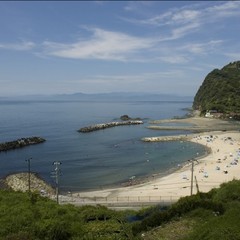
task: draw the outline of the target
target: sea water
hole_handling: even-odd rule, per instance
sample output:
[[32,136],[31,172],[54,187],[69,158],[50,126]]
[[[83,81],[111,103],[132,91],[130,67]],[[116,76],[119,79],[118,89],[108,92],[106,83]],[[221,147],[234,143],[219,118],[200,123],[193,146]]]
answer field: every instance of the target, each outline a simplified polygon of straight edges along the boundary
[[[132,101],[127,102],[75,101],[0,101],[0,142],[15,140],[24,137],[38,136],[47,139],[44,143],[10,151],[0,153],[0,178],[12,173],[28,171],[27,159],[31,158],[31,171],[38,173],[41,177],[50,183],[55,184],[52,175],[54,168],[53,161],[61,161],[60,191],[81,191],[106,188],[112,186],[118,186],[133,177],[140,178],[161,173],[163,174],[192,158],[204,154],[206,150],[203,146],[193,143],[180,141],[155,143],[143,142],[140,138],[155,136],[183,134],[188,133],[181,131],[163,131],[147,129],[150,120],[155,120],[182,116],[187,113],[185,109],[191,107],[192,102]],[[143,125],[120,126],[88,133],[79,133],[78,129],[93,124],[110,122],[119,120],[120,116],[126,114],[134,118],[139,117],[145,120]]]

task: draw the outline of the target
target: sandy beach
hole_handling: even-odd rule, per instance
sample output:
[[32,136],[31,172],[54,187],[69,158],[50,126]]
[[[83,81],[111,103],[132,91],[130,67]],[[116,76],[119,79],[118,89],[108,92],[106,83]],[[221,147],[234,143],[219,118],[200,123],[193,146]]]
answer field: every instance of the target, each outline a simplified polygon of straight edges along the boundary
[[[222,183],[227,182],[233,179],[240,179],[240,140],[239,123],[233,124],[222,120],[195,117],[193,118],[169,121],[177,121],[191,123],[203,129],[205,127],[213,129],[210,131],[185,135],[185,140],[201,144],[209,148],[210,152],[207,156],[198,159],[194,159],[193,182],[192,192],[193,194],[197,193],[197,188],[202,192],[206,192],[217,187]],[[149,201],[166,200],[170,199],[175,201],[179,199],[180,197],[190,195],[191,191],[192,163],[191,160],[183,166],[179,166],[179,169],[173,173],[164,177],[158,178],[154,177],[149,181],[139,184],[126,187],[122,187],[97,191],[72,193],[72,198],[79,199],[84,199],[85,203],[94,199],[102,198],[123,201]],[[148,138],[148,141],[163,141],[163,137],[154,137],[152,138]],[[230,130],[232,125],[234,130]],[[172,136],[173,140],[177,136]],[[222,131],[220,126],[223,126]],[[226,130],[226,125],[229,130]]]

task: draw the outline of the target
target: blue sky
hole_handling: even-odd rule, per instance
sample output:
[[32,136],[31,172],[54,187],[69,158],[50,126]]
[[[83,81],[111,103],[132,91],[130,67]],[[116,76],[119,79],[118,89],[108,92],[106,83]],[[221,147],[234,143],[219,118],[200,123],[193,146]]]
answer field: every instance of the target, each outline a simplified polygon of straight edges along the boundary
[[83,92],[88,93],[127,92],[140,92],[174,94],[184,96],[193,96],[196,92],[207,74],[214,68],[220,68],[232,61],[240,60],[240,1],[96,1],[8,1],[0,1],[0,96],[11,96],[35,94],[51,94]]

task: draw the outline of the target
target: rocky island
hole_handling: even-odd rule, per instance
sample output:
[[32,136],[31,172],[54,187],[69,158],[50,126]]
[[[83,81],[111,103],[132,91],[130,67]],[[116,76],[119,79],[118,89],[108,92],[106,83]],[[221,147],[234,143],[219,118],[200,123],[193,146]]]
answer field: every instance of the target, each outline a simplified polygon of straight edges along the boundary
[[82,132],[85,133],[99,130],[107,128],[116,127],[114,126],[130,125],[134,125],[143,124],[143,121],[137,120],[128,120],[130,121],[114,122],[104,123],[92,125],[90,126],[84,127],[78,130],[78,132]]
[[40,137],[30,137],[28,138],[24,138],[18,139],[14,141],[4,142],[5,143],[0,143],[0,152],[5,151],[7,151],[15,149],[20,148],[31,145],[42,143],[46,141],[46,140]]

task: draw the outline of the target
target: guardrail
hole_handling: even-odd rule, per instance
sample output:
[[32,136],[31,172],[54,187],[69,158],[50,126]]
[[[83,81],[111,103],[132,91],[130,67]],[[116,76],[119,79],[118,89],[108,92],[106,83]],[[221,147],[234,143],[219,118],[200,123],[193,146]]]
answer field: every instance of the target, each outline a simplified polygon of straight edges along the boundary
[[141,207],[145,206],[162,205],[164,206],[173,204],[174,203],[181,197],[177,196],[129,196],[107,197],[84,197],[69,195],[62,195],[58,197],[61,204],[69,204],[67,203],[73,204],[79,206],[87,205],[91,205],[95,206],[97,205],[101,205],[109,207]]

